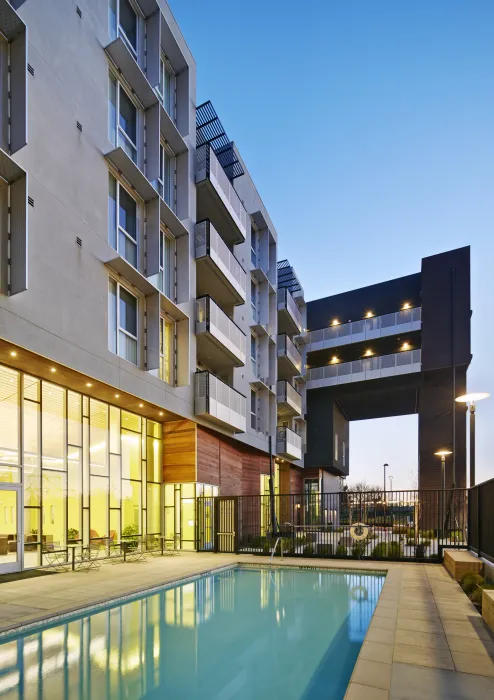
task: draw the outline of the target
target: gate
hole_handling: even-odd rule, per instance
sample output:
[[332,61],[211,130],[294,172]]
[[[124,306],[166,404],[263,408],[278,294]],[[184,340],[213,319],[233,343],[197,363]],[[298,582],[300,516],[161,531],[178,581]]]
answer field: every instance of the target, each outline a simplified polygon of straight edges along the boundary
[[198,551],[211,551],[223,553],[238,553],[238,530],[239,526],[238,507],[238,497],[221,497],[197,497],[197,531],[196,535]]

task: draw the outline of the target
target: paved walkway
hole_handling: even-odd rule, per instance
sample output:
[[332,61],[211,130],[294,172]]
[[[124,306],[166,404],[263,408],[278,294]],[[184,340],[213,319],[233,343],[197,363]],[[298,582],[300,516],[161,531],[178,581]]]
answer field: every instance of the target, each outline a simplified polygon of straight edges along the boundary
[[[338,560],[293,559],[285,558],[283,563],[331,568],[386,570],[388,574],[350,683],[345,700],[476,700],[494,696],[494,640],[475,608],[442,566],[406,563],[363,562]],[[0,632],[54,615],[71,611],[237,562],[266,562],[263,557],[184,553],[179,556],[153,558],[144,563],[104,564],[99,571],[67,573],[0,584]]]

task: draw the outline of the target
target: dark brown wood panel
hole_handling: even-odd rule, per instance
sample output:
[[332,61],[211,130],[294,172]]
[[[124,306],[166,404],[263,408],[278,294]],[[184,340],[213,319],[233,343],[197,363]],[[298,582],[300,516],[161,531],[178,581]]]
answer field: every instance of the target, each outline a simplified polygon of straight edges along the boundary
[[242,493],[242,471],[243,467],[242,452],[221,439],[220,444],[220,496],[239,495]]
[[295,494],[303,494],[303,486],[304,472],[300,469],[291,467],[290,470],[290,493]]
[[260,461],[261,459],[259,455],[250,453],[244,453],[243,458],[242,489],[242,495],[256,495],[260,493]]
[[220,440],[215,436],[198,426],[197,429],[197,481],[201,483],[210,484],[220,486]]
[[193,421],[183,420],[170,422],[164,423],[163,428],[163,479],[165,483],[175,483],[196,482],[197,426]]

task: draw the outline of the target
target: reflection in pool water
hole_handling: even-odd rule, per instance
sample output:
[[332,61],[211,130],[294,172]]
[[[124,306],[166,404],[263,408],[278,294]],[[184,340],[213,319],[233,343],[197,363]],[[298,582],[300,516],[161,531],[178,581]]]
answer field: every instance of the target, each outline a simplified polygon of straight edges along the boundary
[[8,641],[0,646],[0,698],[11,700],[91,700],[157,698],[171,700],[254,699],[313,700],[342,699],[384,580],[384,576],[366,573],[288,569],[231,569],[190,582],[90,615],[85,616]]

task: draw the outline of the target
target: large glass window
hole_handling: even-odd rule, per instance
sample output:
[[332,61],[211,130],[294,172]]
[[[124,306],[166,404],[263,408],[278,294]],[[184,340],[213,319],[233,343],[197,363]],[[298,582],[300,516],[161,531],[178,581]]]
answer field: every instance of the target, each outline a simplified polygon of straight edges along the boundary
[[159,288],[170,300],[175,301],[175,259],[176,243],[175,239],[169,232],[160,230],[160,261],[159,284]]
[[253,389],[251,389],[251,404],[250,408],[251,412],[251,428],[257,431],[257,392]]
[[110,277],[109,282],[109,349],[116,354],[137,365],[138,359],[138,332],[137,328],[138,320],[138,299]]
[[137,144],[138,112],[136,106],[121,84],[111,72],[109,78],[109,140],[115,147],[120,146],[134,162],[137,163]]
[[110,173],[109,178],[109,242],[112,247],[133,266],[138,268],[138,234],[137,203],[120,183]]
[[119,35],[137,60],[137,56],[138,18],[137,14],[130,0],[109,0],[109,24],[110,36],[113,40]]
[[160,319],[160,378],[168,384],[173,385],[175,380],[174,353],[175,337],[175,322],[169,318],[161,316]]
[[14,471],[4,467],[2,469],[1,465],[19,465],[19,373],[6,367],[0,367],[0,472],[5,474],[5,478],[0,477],[1,481],[17,481],[17,469]]
[[170,117],[175,122],[176,120],[176,78],[173,70],[170,64],[162,54],[160,61],[159,99],[162,103],[164,108]]
[[251,277],[251,308],[252,316],[254,320],[257,320],[257,286],[254,280]]
[[250,347],[251,361],[251,366],[253,375],[257,378],[257,339],[255,335],[251,333],[251,343]]

